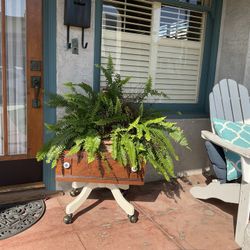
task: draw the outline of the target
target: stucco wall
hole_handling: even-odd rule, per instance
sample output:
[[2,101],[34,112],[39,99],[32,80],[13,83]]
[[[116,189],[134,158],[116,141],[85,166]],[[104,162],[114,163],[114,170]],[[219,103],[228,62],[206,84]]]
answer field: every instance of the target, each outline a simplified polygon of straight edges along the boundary
[[58,92],[63,92],[64,90],[63,83],[72,81],[73,82],[81,82],[83,81],[91,85],[93,81],[93,72],[94,50],[94,0],[92,2],[91,25],[90,29],[85,29],[85,41],[89,43],[87,49],[83,49],[81,46],[81,34],[82,36],[81,28],[73,27],[70,28],[70,42],[72,38],[78,38],[79,48],[79,55],[72,54],[72,49],[67,49],[66,45],[67,33],[67,29],[64,24],[64,0],[57,0],[57,84]]
[[[85,31],[85,36],[86,40],[89,44],[87,49],[85,50],[79,47],[79,55],[73,55],[71,51],[66,49],[66,26],[63,25],[64,5],[64,0],[57,0],[57,86],[59,94],[65,90],[62,83],[70,81],[77,82],[84,81],[92,85],[93,81],[93,71],[94,67],[93,63],[94,51],[94,7],[94,0],[92,2],[92,13],[91,28]],[[204,129],[209,129],[209,119],[186,119],[184,120],[177,120],[178,124],[182,127],[189,141],[192,151],[185,150],[178,147],[176,148],[181,160],[175,163],[177,175],[187,175],[197,173],[199,173],[208,166],[208,162],[204,147],[203,141],[200,137],[200,131]],[[154,170],[149,167],[146,176],[146,181],[150,181],[157,180],[161,178]],[[81,40],[81,29],[72,27],[71,29],[70,38],[79,38],[79,45]],[[70,189],[70,184],[64,183],[57,183],[57,189]]]
[[[66,90],[62,83],[69,82],[74,82],[76,83],[83,82],[87,83],[92,86],[93,78],[94,51],[94,0],[92,0],[91,27],[85,30],[85,41],[88,42],[88,46],[86,50],[81,47],[81,28],[77,28],[73,27],[70,28],[70,42],[72,38],[78,38],[79,48],[79,55],[73,54],[71,49],[67,49],[66,45],[67,33],[67,29],[64,24],[64,0],[57,0],[57,52],[56,50],[57,58],[57,93],[62,93]],[[69,190],[71,187],[71,183],[56,182],[56,188],[58,189]],[[60,117],[61,113],[58,109],[57,116]]]
[[[244,80],[243,82],[246,87],[247,85],[247,87],[250,93],[250,33],[249,31],[248,46],[248,50],[246,56],[246,62],[244,76]],[[247,24],[249,28],[250,30],[250,23]],[[250,6],[250,1],[249,4]]]
[[250,29],[250,0],[240,0],[236,1],[232,0],[224,0],[221,31],[220,40],[217,69],[217,75],[216,79],[217,81],[224,78],[230,78],[234,79],[238,82],[247,86],[250,91],[250,43],[249,39]]

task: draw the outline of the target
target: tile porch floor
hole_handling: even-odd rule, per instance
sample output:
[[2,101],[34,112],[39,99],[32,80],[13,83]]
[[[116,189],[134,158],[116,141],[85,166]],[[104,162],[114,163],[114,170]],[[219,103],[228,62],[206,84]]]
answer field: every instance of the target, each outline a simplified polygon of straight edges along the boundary
[[141,250],[196,249],[240,249],[234,241],[234,223],[236,218],[237,206],[216,200],[212,200],[205,202],[194,199],[188,191],[193,184],[205,182],[203,176],[194,176],[184,180],[179,179],[176,184],[167,184],[163,182],[159,182],[147,184],[141,187],[131,187],[127,197],[134,205],[139,214],[139,220],[136,224],[132,224],[128,221],[127,217],[114,201],[110,192],[104,189],[94,191],[90,197],[75,216],[75,221],[70,225],[63,224],[64,208],[73,198],[68,194],[50,199],[46,201],[47,210],[45,214],[41,220],[29,229],[15,236],[5,240],[0,241],[0,250],[77,250],[86,249],[111,250],[115,249],[123,250],[128,249]]

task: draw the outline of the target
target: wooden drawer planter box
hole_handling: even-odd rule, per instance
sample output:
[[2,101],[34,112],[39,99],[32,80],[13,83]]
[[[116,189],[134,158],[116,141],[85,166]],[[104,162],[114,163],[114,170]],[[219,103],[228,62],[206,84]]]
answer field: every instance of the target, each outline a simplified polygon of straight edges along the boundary
[[[81,152],[77,154],[70,156],[66,156],[67,152],[65,152],[65,157],[59,160],[56,167],[56,180],[64,182],[72,182],[95,183],[117,184],[136,185],[144,185],[144,167],[139,171],[135,173],[131,171],[129,167],[124,167],[112,158],[110,152],[104,153],[106,154],[106,158],[109,164],[103,160],[96,159],[92,163],[88,164],[87,157],[85,152]],[[64,165],[69,165],[69,168],[65,168]]]

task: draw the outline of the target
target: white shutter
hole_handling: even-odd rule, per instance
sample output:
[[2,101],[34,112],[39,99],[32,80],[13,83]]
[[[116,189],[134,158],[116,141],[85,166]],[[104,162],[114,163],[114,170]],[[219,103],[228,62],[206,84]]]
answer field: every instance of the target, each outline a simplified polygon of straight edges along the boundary
[[[104,1],[103,14],[102,43],[102,51],[101,64],[106,64],[110,54],[112,56],[115,68],[117,73],[121,74],[122,77],[130,76],[131,78],[130,82],[124,87],[124,94],[133,92],[133,93],[142,91],[149,75],[150,45],[151,40],[150,36],[151,24],[151,17],[152,3],[148,1],[137,0],[133,1],[125,0],[121,1],[117,0]],[[105,79],[103,75],[101,75],[101,88],[105,87]]]
[[155,83],[155,88],[160,91],[164,92],[168,95],[168,99],[157,98],[154,102],[181,103],[197,103],[198,99],[201,67],[203,50],[204,26],[205,14],[200,12],[192,11],[186,9],[173,7],[162,5],[161,10],[160,26],[158,46],[157,57],[157,61]]
[[[145,83],[148,78],[149,63],[150,37],[145,35],[133,34],[124,33],[119,31],[115,31],[105,30],[103,33],[102,54],[101,63],[106,65],[109,55],[112,56],[115,68],[117,73],[121,74],[122,77],[131,76],[131,80],[129,82],[124,88],[124,93],[131,93],[131,90],[135,90],[135,89],[139,91],[143,89]],[[105,87],[105,79],[103,75],[101,75],[101,87]]]
[[[167,94],[169,98],[155,97],[150,97],[146,102],[163,103],[196,103],[198,99],[201,66],[203,47],[205,14],[199,12],[187,10],[182,8],[171,7],[160,3],[140,0],[104,0],[103,15],[102,40],[102,51],[101,64],[105,65],[110,54],[112,56],[116,71],[124,77],[128,75],[132,77],[129,83],[124,88],[124,93],[129,95],[142,91],[145,83],[150,75],[153,80],[154,88]],[[101,75],[101,88],[105,87],[104,75]]]

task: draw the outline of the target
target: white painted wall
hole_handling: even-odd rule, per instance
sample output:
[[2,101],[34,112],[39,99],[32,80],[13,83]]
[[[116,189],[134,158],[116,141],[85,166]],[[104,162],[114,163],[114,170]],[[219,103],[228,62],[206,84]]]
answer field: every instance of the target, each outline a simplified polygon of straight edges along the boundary
[[66,48],[67,29],[64,24],[64,0],[57,0],[57,87],[59,93],[64,91],[63,83],[72,81],[73,82],[81,82],[83,81],[91,85],[92,85],[93,79],[94,45],[94,0],[92,0],[91,27],[85,30],[85,41],[88,42],[88,46],[86,50],[81,47],[81,28],[73,27],[70,28],[70,38],[78,38],[79,46],[79,55],[72,54],[72,50]]
[[[63,93],[65,89],[62,84],[69,81],[76,82],[84,81],[92,86],[93,80],[94,58],[94,0],[92,0],[92,9],[91,28],[85,31],[85,39],[89,44],[87,49],[85,50],[79,47],[79,55],[72,54],[71,50],[66,50],[66,26],[63,25],[64,7],[64,0],[57,0],[57,83],[58,93]],[[199,173],[208,166],[208,161],[204,146],[204,143],[200,136],[201,130],[210,128],[209,119],[186,119],[184,120],[176,120],[183,129],[189,141],[192,151],[181,149],[177,146],[177,151],[180,157],[180,161],[176,162],[176,172],[180,175],[188,175],[196,173]],[[146,181],[152,181],[161,179],[162,177],[158,175],[155,171],[149,168],[146,175]],[[72,27],[70,34],[71,38],[79,38],[79,46],[81,41],[81,29]],[[57,183],[57,188],[66,190],[70,188],[70,183]]]

